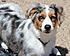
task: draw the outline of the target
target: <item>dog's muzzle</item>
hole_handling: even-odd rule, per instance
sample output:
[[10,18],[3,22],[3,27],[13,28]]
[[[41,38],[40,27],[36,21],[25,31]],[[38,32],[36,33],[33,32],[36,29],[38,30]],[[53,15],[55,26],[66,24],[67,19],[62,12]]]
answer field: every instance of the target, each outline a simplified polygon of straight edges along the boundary
[[51,28],[51,26],[47,24],[48,25],[45,25],[44,29],[45,27],[45,33],[49,33]]

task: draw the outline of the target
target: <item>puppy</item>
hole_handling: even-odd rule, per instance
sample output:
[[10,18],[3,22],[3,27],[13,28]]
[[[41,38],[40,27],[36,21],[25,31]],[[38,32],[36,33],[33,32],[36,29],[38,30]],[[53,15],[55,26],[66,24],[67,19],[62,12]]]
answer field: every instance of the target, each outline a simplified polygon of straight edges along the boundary
[[[52,50],[54,54],[56,54],[59,52],[56,53],[57,50],[58,52],[58,50],[54,48],[55,42],[55,36],[54,34],[56,31],[55,32],[57,23],[57,21],[59,25],[61,24],[62,20],[62,14],[63,10],[62,7],[57,8],[59,7],[55,5],[53,5],[49,6],[44,4],[37,3],[32,6],[27,12],[26,14],[26,18],[22,16],[22,14],[20,10],[18,8],[19,6],[16,7],[16,4],[12,4],[11,3],[9,4],[1,5],[0,10],[1,14],[0,12],[0,37],[4,43],[6,43],[8,47],[12,49],[14,52],[19,53],[22,48],[24,49],[24,52],[25,56],[49,56],[50,53],[51,55]],[[44,35],[51,35],[51,38],[48,39],[47,36],[45,40],[48,40],[44,42],[42,39],[44,37],[40,36],[44,33]],[[15,7],[13,6],[15,5]]]
[[[26,45],[28,45],[28,48],[29,47],[32,49],[29,49],[25,52],[28,53],[33,52],[34,54],[34,51],[37,55],[38,56],[49,56],[49,54],[53,53],[57,55],[55,56],[60,55],[61,55],[57,48],[55,48],[56,34],[57,25],[61,26],[60,25],[62,24],[63,20],[63,8],[54,4],[50,5],[50,6],[45,4],[37,3],[33,4],[27,11],[25,16],[27,19],[31,19],[33,23],[34,27],[33,29],[37,29],[35,31],[39,32],[36,34],[34,33],[34,30],[33,32],[35,35],[34,34],[35,38],[37,37],[35,36],[38,35],[37,39],[38,37],[37,41],[36,41],[32,39],[34,37],[31,38],[32,35],[33,37],[33,34],[31,34],[30,38],[28,37],[27,43],[30,43]],[[35,41],[35,43],[38,43],[36,44],[34,44],[34,42],[31,41]],[[26,56],[30,56],[30,54],[29,54]],[[30,35],[30,31],[28,34],[29,35]],[[31,29],[33,28],[31,27],[30,27]],[[39,43],[39,46],[37,45]],[[31,46],[29,46],[29,45],[33,45]],[[27,36],[27,34],[25,35]],[[40,46],[40,48],[38,47]],[[37,50],[34,50],[35,49]],[[32,51],[29,51],[30,50]]]

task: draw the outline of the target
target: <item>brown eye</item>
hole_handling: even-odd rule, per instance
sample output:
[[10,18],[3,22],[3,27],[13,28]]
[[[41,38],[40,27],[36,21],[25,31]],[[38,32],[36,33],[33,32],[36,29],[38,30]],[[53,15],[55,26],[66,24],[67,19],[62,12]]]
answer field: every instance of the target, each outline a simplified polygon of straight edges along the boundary
[[46,18],[42,17],[44,16],[39,16],[38,20],[39,18],[39,21]]
[[53,16],[50,17],[51,20],[56,18]]

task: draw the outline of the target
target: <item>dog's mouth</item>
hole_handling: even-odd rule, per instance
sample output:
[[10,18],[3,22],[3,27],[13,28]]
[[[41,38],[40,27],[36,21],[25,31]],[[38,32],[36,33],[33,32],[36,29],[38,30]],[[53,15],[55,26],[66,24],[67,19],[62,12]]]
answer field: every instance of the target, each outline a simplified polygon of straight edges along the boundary
[[50,31],[45,31],[45,33],[50,33]]
[[52,31],[49,30],[44,30],[46,31],[39,30],[42,32],[48,34]]
[[49,30],[45,30],[45,33],[50,33],[52,31]]

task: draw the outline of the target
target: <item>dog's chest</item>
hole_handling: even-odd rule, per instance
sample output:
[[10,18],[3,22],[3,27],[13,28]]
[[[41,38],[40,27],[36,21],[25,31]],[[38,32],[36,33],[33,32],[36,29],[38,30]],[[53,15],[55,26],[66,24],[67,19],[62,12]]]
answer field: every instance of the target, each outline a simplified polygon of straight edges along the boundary
[[45,56],[49,56],[49,54],[51,54],[54,47],[55,47],[56,35],[56,30],[52,32],[48,34],[47,34],[40,32],[40,38],[43,43],[42,43],[44,48],[45,54]]
[[40,32],[40,38],[44,43],[50,41],[55,38],[56,38],[56,32],[54,32],[56,31],[52,32],[48,34],[47,34]]

